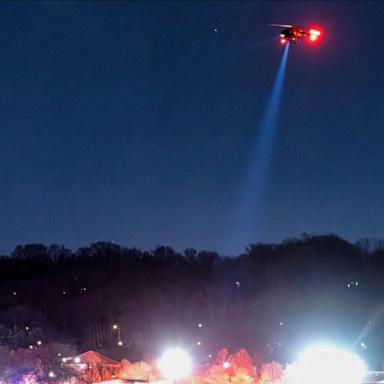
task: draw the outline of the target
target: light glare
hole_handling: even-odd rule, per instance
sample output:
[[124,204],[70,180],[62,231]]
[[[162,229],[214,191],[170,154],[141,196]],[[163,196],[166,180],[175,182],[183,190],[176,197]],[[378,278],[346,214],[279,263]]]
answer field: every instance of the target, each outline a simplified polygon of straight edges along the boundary
[[170,380],[178,380],[186,377],[190,375],[192,370],[192,361],[189,355],[183,350],[179,348],[172,348],[165,351],[158,363],[159,368],[165,377]]
[[314,29],[310,29],[310,32],[309,30],[310,35],[312,35],[317,36],[317,37],[321,35],[321,32],[318,30]]
[[333,346],[316,346],[306,350],[302,355],[298,362],[296,370],[294,384],[325,384],[361,384],[365,373],[365,364],[358,356],[346,351],[340,350]]

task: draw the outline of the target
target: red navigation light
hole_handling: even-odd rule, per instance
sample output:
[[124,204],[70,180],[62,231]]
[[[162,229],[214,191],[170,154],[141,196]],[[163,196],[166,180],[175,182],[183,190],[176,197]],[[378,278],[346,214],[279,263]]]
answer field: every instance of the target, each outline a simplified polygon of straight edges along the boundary
[[312,35],[317,36],[317,37],[321,35],[321,32],[318,30],[314,29],[310,29],[309,31],[310,35]]
[[281,44],[286,44],[287,43],[287,39],[285,38],[281,38],[280,41]]
[[309,39],[311,42],[315,42],[319,37],[321,34],[322,33],[318,30],[313,28],[309,30]]
[[318,30],[313,28],[309,30],[309,39],[311,42],[315,42],[319,37],[321,34],[322,33]]
[[311,33],[309,37],[310,41],[314,42],[315,41],[318,39],[318,36],[312,34]]

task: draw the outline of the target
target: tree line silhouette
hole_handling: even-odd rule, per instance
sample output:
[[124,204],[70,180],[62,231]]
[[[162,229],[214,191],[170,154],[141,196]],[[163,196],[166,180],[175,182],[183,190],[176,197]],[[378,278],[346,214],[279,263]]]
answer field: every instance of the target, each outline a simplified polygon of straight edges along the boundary
[[384,242],[364,240],[353,244],[333,234],[321,235],[304,235],[275,244],[251,244],[238,256],[223,256],[215,252],[190,249],[179,252],[163,245],[149,251],[123,247],[110,242],[100,242],[72,251],[60,245],[30,244],[16,247],[11,255],[0,257],[0,346],[12,349],[31,348],[38,343],[61,343],[72,346],[80,352],[92,349],[118,359],[138,360],[148,355],[157,356],[165,346],[177,344],[189,349],[196,359],[203,363],[224,346],[236,350],[243,347],[250,351],[256,362],[278,360],[283,362],[294,359],[302,348],[313,342],[328,341],[357,349],[375,368],[380,368],[384,350],[383,314],[384,280]]

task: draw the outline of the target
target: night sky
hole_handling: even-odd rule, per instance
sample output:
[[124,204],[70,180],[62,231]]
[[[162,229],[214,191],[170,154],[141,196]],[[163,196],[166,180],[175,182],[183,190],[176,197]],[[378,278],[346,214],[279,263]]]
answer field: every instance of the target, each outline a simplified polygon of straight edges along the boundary
[[[78,2],[1,2],[0,8],[0,253],[9,253],[18,243],[60,243],[73,248],[101,240],[111,240],[124,245],[151,248],[163,243],[179,249],[190,247],[232,252],[226,245],[232,234],[250,157],[282,53],[282,48],[274,38],[281,31],[268,23],[287,23],[321,27],[325,35],[316,45],[302,44],[291,47],[277,131],[266,181],[260,226],[254,241],[276,241],[305,232],[335,232],[349,240],[367,237],[382,237],[384,227],[384,54],[384,2],[198,2]],[[247,244],[238,244],[239,251]]]

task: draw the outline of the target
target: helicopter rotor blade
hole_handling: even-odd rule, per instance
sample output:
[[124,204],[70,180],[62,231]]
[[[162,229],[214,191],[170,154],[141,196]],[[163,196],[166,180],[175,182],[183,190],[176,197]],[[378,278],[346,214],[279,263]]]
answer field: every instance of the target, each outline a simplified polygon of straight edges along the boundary
[[293,27],[292,25],[280,24],[268,24],[271,26],[275,26],[289,28]]

